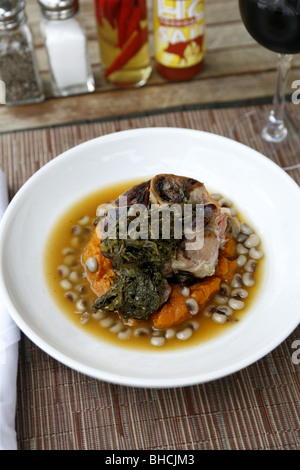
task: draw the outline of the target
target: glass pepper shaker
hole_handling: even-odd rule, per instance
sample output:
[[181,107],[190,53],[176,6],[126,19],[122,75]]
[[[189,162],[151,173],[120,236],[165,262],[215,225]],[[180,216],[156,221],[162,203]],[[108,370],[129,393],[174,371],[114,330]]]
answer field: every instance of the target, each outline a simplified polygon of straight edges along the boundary
[[27,24],[27,18],[25,12],[25,0],[0,0],[0,82],[2,93],[2,98],[1,102],[11,106],[25,104],[40,102],[45,99],[42,86],[42,82],[39,73],[35,55],[31,32]]
[[41,30],[47,52],[51,76],[51,85],[54,96],[66,96],[92,92],[96,89],[87,51],[87,39],[79,18],[79,4],[78,0],[38,0],[41,8],[42,17],[41,20]]

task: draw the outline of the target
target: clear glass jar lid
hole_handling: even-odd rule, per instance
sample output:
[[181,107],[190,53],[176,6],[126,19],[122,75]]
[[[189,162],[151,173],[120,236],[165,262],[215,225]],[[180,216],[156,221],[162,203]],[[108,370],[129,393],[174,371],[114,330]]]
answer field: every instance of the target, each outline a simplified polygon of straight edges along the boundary
[[26,21],[25,6],[25,0],[1,0],[0,5],[0,31],[11,30],[15,29]]
[[42,13],[47,19],[54,20],[64,20],[72,17],[78,13],[79,9],[79,0],[37,0],[41,7]]

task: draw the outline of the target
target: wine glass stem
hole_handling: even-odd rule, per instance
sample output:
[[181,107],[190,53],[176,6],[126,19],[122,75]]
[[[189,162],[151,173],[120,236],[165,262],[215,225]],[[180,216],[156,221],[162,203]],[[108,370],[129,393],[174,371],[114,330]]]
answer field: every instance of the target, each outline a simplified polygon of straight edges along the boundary
[[285,103],[285,99],[288,75],[292,64],[293,56],[285,54],[278,54],[278,64],[277,71],[276,88],[273,103],[273,108],[270,113],[268,122],[262,133],[262,137],[269,142],[280,142],[287,136],[287,130],[284,121]]

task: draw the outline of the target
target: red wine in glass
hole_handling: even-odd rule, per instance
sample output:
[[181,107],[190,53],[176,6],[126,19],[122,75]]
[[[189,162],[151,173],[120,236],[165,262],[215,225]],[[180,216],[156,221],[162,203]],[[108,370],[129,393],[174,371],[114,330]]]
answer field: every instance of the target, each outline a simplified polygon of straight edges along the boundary
[[273,102],[273,108],[267,120],[267,124],[263,128],[261,132],[261,136],[266,142],[277,143],[282,142],[287,139],[288,131],[285,121],[285,98],[288,73],[292,63],[292,59],[294,54],[300,53],[300,0],[239,0],[239,6],[242,20],[249,34],[262,46],[278,54],[278,67],[276,85],[276,89]]
[[296,0],[275,1],[273,0],[239,0],[240,11],[242,19],[250,35],[260,44],[266,48],[281,54],[293,54],[300,53],[300,1]]

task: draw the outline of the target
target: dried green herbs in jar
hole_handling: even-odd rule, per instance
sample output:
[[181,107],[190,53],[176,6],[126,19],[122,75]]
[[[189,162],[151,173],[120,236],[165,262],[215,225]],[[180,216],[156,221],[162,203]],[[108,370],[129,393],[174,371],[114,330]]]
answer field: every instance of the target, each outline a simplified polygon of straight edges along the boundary
[[31,33],[26,22],[25,8],[25,4],[24,0],[6,0],[0,3],[0,78],[5,86],[5,103],[8,105],[14,105],[31,103],[43,101],[45,97],[42,88],[42,84],[38,70],[35,56]]

